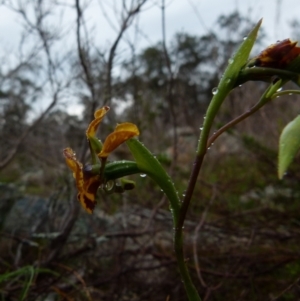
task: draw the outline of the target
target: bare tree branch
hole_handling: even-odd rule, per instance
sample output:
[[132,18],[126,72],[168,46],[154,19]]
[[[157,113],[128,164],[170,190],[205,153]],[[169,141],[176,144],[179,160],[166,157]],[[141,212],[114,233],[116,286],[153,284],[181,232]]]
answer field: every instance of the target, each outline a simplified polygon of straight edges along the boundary
[[139,3],[138,3],[136,7],[132,7],[128,12],[127,16],[123,19],[119,32],[115,40],[110,49],[109,55],[107,63],[106,80],[106,90],[104,98],[104,104],[109,104],[111,103],[112,91],[112,74],[113,62],[116,52],[117,47],[123,35],[126,30],[131,24],[135,15],[139,13],[142,7],[147,1],[148,0],[143,0]]

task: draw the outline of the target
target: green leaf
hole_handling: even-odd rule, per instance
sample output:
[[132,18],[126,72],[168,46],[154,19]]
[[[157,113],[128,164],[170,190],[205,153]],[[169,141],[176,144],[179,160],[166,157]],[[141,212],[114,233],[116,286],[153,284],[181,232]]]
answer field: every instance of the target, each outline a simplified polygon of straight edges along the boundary
[[141,173],[141,172],[136,163],[136,162],[131,161],[124,160],[120,161],[116,161],[108,163],[105,165],[104,174],[106,180],[112,180],[124,177],[130,175],[134,174]]
[[292,121],[286,125],[281,134],[279,141],[279,146],[278,167],[278,175],[280,179],[281,179],[299,150],[300,148],[300,115]]
[[143,173],[147,174],[150,177],[157,183],[167,196],[169,200],[172,209],[173,217],[175,220],[177,219],[180,207],[180,203],[178,195],[174,185],[171,179],[165,170],[160,163],[156,158],[141,142],[136,139],[130,139],[126,142],[135,160],[139,170]]
[[[259,28],[260,28],[262,22],[262,18],[251,31],[241,44],[237,51],[229,61],[229,64],[226,70],[222,79],[225,83],[226,85],[226,80],[228,83],[228,78],[232,79],[232,83],[233,87],[238,76],[241,69],[247,62],[249,58],[250,53],[256,40]],[[223,84],[221,80],[220,85]]]
[[262,22],[262,18],[249,34],[245,40],[243,41],[238,49],[231,59],[229,59],[229,63],[223,75],[217,88],[213,93],[214,95],[207,110],[206,114],[206,118],[204,122],[199,142],[197,149],[197,154],[206,153],[206,145],[210,130],[213,123],[214,119],[222,104],[226,97],[233,88],[237,85],[241,69],[246,64],[253,46],[256,40],[257,34],[259,29]]

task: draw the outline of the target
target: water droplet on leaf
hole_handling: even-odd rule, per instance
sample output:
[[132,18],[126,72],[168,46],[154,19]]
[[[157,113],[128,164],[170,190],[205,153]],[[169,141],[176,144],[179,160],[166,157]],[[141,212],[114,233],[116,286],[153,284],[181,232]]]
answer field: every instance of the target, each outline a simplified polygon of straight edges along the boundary
[[218,93],[218,89],[219,88],[215,87],[212,89],[212,94],[215,95]]
[[108,181],[105,185],[105,190],[109,191],[113,189],[114,187],[114,183],[115,185],[114,181]]
[[146,176],[146,174],[140,174],[140,177],[145,178]]

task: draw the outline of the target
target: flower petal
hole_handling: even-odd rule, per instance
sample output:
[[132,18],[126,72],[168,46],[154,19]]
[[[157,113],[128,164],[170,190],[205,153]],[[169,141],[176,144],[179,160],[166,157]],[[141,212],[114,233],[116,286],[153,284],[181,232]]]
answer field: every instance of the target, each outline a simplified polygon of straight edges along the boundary
[[70,148],[66,148],[63,152],[64,156],[65,156],[66,162],[69,168],[73,171],[73,175],[76,180],[76,185],[78,190],[81,191],[83,190],[83,179],[82,164],[76,159],[76,155],[74,151]]
[[113,133],[109,134],[104,142],[102,150],[98,155],[98,157],[103,158],[108,157],[109,154],[121,144],[131,138],[139,135],[139,131],[136,125],[131,123],[122,123],[117,125]]
[[80,202],[82,206],[88,213],[92,213],[95,207],[96,201],[95,201],[97,190],[101,182],[99,176],[95,175],[92,176],[84,174],[83,170],[82,165],[76,158],[74,151],[70,148],[66,148],[63,152],[66,159],[66,163],[73,172],[73,175],[76,181],[76,185],[78,192],[77,198]]
[[96,175],[87,177],[85,173],[84,175],[84,189],[82,193],[78,193],[78,200],[79,200],[81,204],[88,213],[92,213],[95,207],[96,203],[96,197],[97,191],[101,183],[100,177]]
[[103,118],[110,109],[108,106],[106,106],[101,108],[96,111],[95,111],[94,115],[95,119],[90,123],[88,128],[86,132],[87,137],[95,136],[97,130],[99,125]]
[[254,61],[255,66],[267,67],[272,68],[283,69],[291,62],[300,55],[300,47],[297,47],[297,42],[293,42],[289,39],[285,39],[285,40],[277,42],[276,44],[273,44],[260,53],[261,54],[250,61]]

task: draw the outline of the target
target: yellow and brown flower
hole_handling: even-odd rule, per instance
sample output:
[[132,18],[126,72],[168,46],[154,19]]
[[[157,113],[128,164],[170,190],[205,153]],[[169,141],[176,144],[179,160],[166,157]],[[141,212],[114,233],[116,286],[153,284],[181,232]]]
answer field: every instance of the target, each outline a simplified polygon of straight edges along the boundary
[[[74,152],[71,148],[66,148],[63,152],[68,166],[73,171],[73,175],[76,181],[76,185],[78,190],[78,199],[85,210],[89,213],[93,212],[96,202],[96,194],[99,187],[104,182],[100,174],[93,174],[88,172],[84,172],[83,165],[78,161]],[[135,124],[125,122],[117,125],[114,131],[108,135],[104,142],[98,155],[99,158],[102,159],[102,164],[105,164],[106,159],[112,151],[116,149],[121,144],[131,138],[139,135],[139,130]],[[95,119],[90,124],[86,132],[87,137],[89,141],[96,138],[95,136],[98,128],[103,118],[110,109],[106,106],[96,111],[94,115]]]
[[[108,135],[104,142],[101,150],[98,154],[98,158],[107,158],[110,153],[114,150],[120,145],[129,139],[135,136],[139,136],[139,131],[136,125],[131,123],[126,122],[117,125],[115,129],[112,133]],[[101,108],[96,111],[94,115],[95,119],[91,122],[86,132],[87,138],[90,139],[94,138],[98,128],[103,118],[110,108],[107,106]]]

